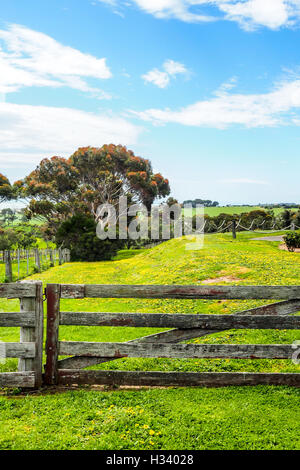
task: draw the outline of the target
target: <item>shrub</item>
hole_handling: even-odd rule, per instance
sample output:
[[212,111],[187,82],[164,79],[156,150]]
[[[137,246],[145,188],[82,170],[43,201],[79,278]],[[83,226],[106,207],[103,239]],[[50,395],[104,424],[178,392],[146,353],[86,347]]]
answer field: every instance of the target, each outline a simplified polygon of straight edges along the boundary
[[59,228],[56,235],[56,243],[61,246],[70,249],[71,257],[71,261],[94,261],[109,260],[116,255],[117,251],[123,246],[123,242],[119,240],[100,240],[96,235],[96,223],[91,216],[83,215],[79,214],[72,217],[63,222]]
[[6,250],[10,250],[17,244],[18,240],[17,234],[16,234],[14,230],[10,229],[4,229],[0,228],[0,250],[2,251]]
[[296,248],[300,248],[300,232],[298,231],[288,232],[287,234],[284,238],[286,245],[289,251],[293,252]]

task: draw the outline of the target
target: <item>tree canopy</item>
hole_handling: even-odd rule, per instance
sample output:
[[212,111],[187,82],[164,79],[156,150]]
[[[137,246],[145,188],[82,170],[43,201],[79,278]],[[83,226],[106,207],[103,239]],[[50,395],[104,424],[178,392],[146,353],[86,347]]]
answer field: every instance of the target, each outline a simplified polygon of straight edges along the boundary
[[134,155],[132,151],[123,146],[110,144],[99,148],[88,147],[80,148],[68,159],[56,156],[49,159],[42,160],[36,169],[23,180],[15,183],[20,197],[31,198],[27,212],[29,216],[44,216],[50,224],[57,224],[78,213],[96,215],[97,208],[100,204],[109,203],[117,207],[119,196],[127,196],[130,203],[142,202],[150,210],[154,199],[167,196],[170,192],[169,181],[159,173],[154,174],[149,160]]
[[3,201],[8,201],[14,198],[14,192],[13,188],[10,183],[7,177],[0,173],[0,203],[5,202]]

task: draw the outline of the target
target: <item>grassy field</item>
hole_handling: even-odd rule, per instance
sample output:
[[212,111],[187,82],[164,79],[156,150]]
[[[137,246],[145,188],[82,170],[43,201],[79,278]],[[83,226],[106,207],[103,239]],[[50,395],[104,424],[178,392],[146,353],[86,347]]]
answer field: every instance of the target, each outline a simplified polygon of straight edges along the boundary
[[[23,279],[36,272],[35,257],[30,255],[28,265],[28,275],[27,272],[27,259],[20,259],[19,273],[18,270],[18,261],[13,259],[12,266],[13,282]],[[48,256],[46,261],[44,255],[41,260],[41,270],[43,271],[49,269],[51,264]],[[0,262],[0,283],[5,281],[5,264],[2,262]],[[58,265],[58,259],[55,259],[55,265]]]
[[[269,209],[265,209],[262,207],[256,206],[229,206],[231,207],[223,206],[225,207],[222,206],[218,207],[206,207],[205,210],[205,214],[211,217],[213,217],[217,216],[222,213],[223,214],[230,214],[228,215],[247,213],[256,210],[263,210],[267,211]],[[275,216],[277,216],[282,212],[285,210],[282,208],[274,208],[273,211]],[[190,215],[189,212],[195,212],[195,210],[191,211],[187,210],[187,215]],[[293,208],[295,209],[290,209],[296,212],[299,208]]]
[[[99,391],[83,389],[75,390],[62,390],[55,394],[47,392],[25,396],[0,396],[0,449],[169,449],[300,449],[300,417],[299,406],[300,390],[287,387],[266,387],[232,388],[204,389],[203,388]],[[268,285],[299,284],[300,271],[299,254],[280,251],[277,242],[251,241],[252,234],[240,233],[236,242],[227,234],[207,235],[203,251],[186,251],[186,239],[171,240],[150,250],[121,252],[115,261],[96,263],[70,263],[31,277],[46,282],[80,283],[167,284],[200,284],[208,279],[217,284],[257,284]],[[263,301],[225,301],[114,299],[86,299],[82,300],[63,300],[62,305],[63,311],[83,311],[138,312],[233,313],[252,306],[261,305]],[[97,369],[203,371],[261,371],[300,372],[300,367],[288,361],[256,360],[188,360],[154,359],[124,359],[97,366]],[[269,331],[233,330],[192,341],[202,343],[290,343],[300,339],[299,331]],[[78,327],[60,328],[60,340],[103,341],[124,341],[162,330],[153,329]],[[0,336],[1,341],[18,341],[18,330],[1,328]],[[18,307],[17,302],[1,300],[0,311],[12,311]],[[0,366],[1,371],[16,370],[16,361],[10,360]]]

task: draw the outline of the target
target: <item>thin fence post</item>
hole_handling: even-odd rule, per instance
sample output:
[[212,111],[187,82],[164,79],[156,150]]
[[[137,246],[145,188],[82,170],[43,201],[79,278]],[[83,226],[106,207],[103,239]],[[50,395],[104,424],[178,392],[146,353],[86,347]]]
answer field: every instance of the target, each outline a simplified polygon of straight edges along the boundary
[[48,284],[46,289],[47,305],[47,328],[46,351],[45,381],[46,385],[56,385],[58,382],[58,356],[59,338],[60,304],[60,284]]
[[236,221],[233,221],[232,224],[232,231],[233,239],[236,239],[237,238],[236,233]]
[[20,249],[18,249],[17,251],[17,255],[18,271],[18,281],[20,278]]
[[35,375],[35,388],[39,388],[42,384],[42,372],[43,350],[43,299],[42,282],[38,281],[32,281],[36,286],[36,293],[35,297],[29,298],[22,298],[20,302],[21,306],[21,312],[35,312],[35,328],[26,328],[24,327],[20,329],[20,342],[35,342],[35,359],[19,359],[18,370],[21,372],[34,371]]
[[54,265],[53,251],[54,250],[50,249],[50,266],[53,267]]
[[5,270],[5,278],[7,282],[12,282],[12,265],[11,254],[9,250],[6,250],[4,254]]
[[58,253],[59,261],[59,265],[62,265],[63,261],[62,253],[62,249],[60,248],[59,247]]
[[35,249],[35,262],[38,272],[41,272],[41,266],[40,259],[39,250],[37,249]]

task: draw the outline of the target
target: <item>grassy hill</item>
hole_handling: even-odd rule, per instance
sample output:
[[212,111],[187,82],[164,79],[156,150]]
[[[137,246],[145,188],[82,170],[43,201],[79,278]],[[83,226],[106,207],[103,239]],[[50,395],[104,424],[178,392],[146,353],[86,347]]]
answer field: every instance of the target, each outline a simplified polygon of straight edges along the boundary
[[[0,448],[95,449],[300,449],[300,418],[298,406],[300,390],[287,387],[232,387],[225,389],[185,389],[123,390],[116,391],[64,390],[59,394],[35,395],[19,399],[0,396]],[[206,235],[204,249],[197,251],[186,250],[188,239],[171,240],[150,250],[121,252],[115,261],[95,263],[70,263],[31,277],[45,282],[123,284],[257,284],[268,285],[299,284],[300,274],[299,254],[284,252],[278,249],[278,242],[251,241],[252,234],[241,233],[235,242],[228,234]],[[62,310],[123,312],[233,313],[252,306],[261,305],[263,301],[225,301],[117,299],[62,300]],[[289,361],[210,360],[123,359],[95,367],[100,369],[141,370],[214,371],[263,371],[300,372],[300,368]],[[60,340],[103,341],[125,341],[162,330],[145,328],[77,327],[60,328]],[[278,331],[232,330],[192,341],[202,343],[290,343],[300,339],[299,331]],[[1,341],[18,341],[18,329],[3,329],[0,334]],[[1,311],[11,311],[17,307],[17,302],[1,300],[0,307]],[[16,369],[16,361],[10,360],[0,366],[1,371]]]

